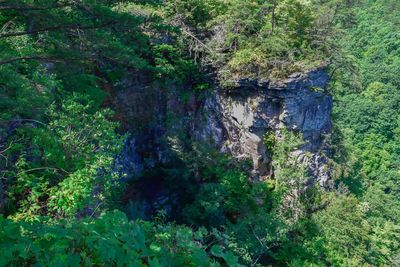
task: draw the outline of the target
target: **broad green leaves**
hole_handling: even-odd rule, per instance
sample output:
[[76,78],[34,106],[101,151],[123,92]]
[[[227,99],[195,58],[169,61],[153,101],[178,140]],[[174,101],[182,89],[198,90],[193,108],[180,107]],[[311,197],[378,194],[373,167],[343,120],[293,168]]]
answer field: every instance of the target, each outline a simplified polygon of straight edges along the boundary
[[[20,135],[31,140],[30,149],[22,147],[20,153],[27,156],[20,156],[16,166],[15,174],[18,178],[9,189],[10,197],[14,199],[14,205],[19,205],[16,217],[31,219],[38,215],[63,216],[73,216],[85,208],[89,208],[91,213],[98,212],[99,208],[105,208],[106,202],[112,195],[113,191],[117,190],[117,181],[112,169],[114,157],[121,147],[123,139],[115,133],[116,123],[108,120],[111,115],[110,110],[102,110],[92,113],[90,104],[78,102],[85,102],[84,98],[75,96],[65,100],[59,109],[54,103],[50,108],[47,116],[49,123],[33,129],[28,128],[20,130]],[[28,161],[26,159],[33,156],[36,158]]]
[[217,254],[212,248],[211,256],[206,253],[204,235],[199,235],[191,229],[183,226],[179,226],[128,221],[123,213],[115,211],[104,214],[97,219],[73,220],[68,221],[62,220],[56,223],[52,223],[43,218],[36,222],[29,223],[21,221],[16,222],[0,217],[0,248],[2,255],[0,262],[2,266],[23,264],[53,266],[91,266],[96,265],[119,266],[135,266],[139,267],[146,266],[219,266],[217,259],[224,259],[229,266],[238,266],[237,259],[232,253],[219,248]]

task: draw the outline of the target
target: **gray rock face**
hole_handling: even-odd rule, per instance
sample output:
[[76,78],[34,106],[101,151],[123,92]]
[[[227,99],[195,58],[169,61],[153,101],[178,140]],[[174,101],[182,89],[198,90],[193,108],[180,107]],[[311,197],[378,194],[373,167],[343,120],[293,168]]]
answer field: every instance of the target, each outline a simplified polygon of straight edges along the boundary
[[[121,154],[116,157],[115,168],[121,175],[121,182],[135,182],[125,193],[127,206],[134,218],[138,214],[144,218],[150,216],[161,207],[166,209],[169,216],[173,216],[174,211],[179,210],[179,197],[166,188],[162,176],[140,176],[160,165],[168,165],[176,156],[169,141],[169,136],[200,141],[215,145],[221,152],[228,153],[239,159],[249,159],[253,162],[252,178],[256,181],[268,179],[272,175],[271,156],[263,141],[266,131],[272,131],[279,137],[283,128],[301,132],[307,143],[292,154],[309,167],[310,174],[314,177],[310,182],[318,182],[325,187],[329,182],[328,161],[323,152],[325,148],[324,141],[331,128],[330,114],[332,107],[332,98],[323,91],[328,82],[328,76],[324,68],[304,74],[293,75],[278,84],[260,80],[239,80],[233,90],[214,89],[206,98],[197,98],[188,84],[186,88],[172,83],[165,86],[168,90],[162,90],[160,85],[146,81],[145,75],[136,74],[126,81],[122,90],[117,91],[111,103],[128,136]],[[312,155],[305,157],[306,152]],[[186,96],[184,101],[182,95]]]
[[138,151],[136,139],[132,138],[127,138],[125,141],[124,146],[120,154],[116,157],[115,162],[115,169],[120,175],[122,182],[129,181],[133,176],[138,176],[142,173],[144,166],[143,159]]
[[[125,89],[119,92],[114,100],[114,106],[132,137],[126,141],[124,150],[117,159],[117,165],[122,166],[122,171],[130,176],[134,176],[159,163],[168,162],[168,155],[169,144],[165,141],[167,136],[184,133],[187,137],[213,144],[223,152],[229,153],[239,159],[250,159],[253,164],[253,179],[258,180],[268,179],[271,175],[271,157],[263,142],[264,136],[267,131],[272,131],[279,136],[282,129],[286,128],[301,133],[306,143],[300,150],[293,152],[303,159],[307,151],[312,155],[306,159],[311,174],[321,185],[325,186],[329,179],[326,156],[323,156],[325,136],[331,129],[330,115],[332,108],[332,99],[324,90],[329,80],[326,70],[322,68],[303,74],[295,74],[282,81],[274,83],[269,81],[244,79],[237,81],[236,87],[230,91],[219,89],[210,92],[204,101],[195,98],[193,94],[184,103],[179,96],[182,91],[191,92],[172,84],[168,85],[168,90],[161,90],[160,86],[148,83],[136,75],[125,85]],[[138,124],[145,126],[139,129],[132,127]],[[143,109],[141,103],[145,104]]]
[[269,166],[271,158],[263,142],[263,137],[267,131],[274,131],[277,135],[284,128],[301,133],[307,143],[296,153],[300,155],[310,152],[311,156],[307,163],[311,174],[318,180],[321,185],[325,185],[329,179],[329,174],[326,167],[326,159],[320,152],[324,150],[324,136],[331,131],[330,115],[332,108],[332,97],[323,92],[329,80],[326,69],[318,69],[305,74],[296,74],[283,81],[276,83],[258,80],[239,80],[235,88],[229,91],[223,90],[218,90],[206,99],[203,110],[204,117],[197,130],[197,138],[213,143],[222,151],[230,153],[237,158],[248,158],[252,160],[254,179],[266,179],[271,175]]

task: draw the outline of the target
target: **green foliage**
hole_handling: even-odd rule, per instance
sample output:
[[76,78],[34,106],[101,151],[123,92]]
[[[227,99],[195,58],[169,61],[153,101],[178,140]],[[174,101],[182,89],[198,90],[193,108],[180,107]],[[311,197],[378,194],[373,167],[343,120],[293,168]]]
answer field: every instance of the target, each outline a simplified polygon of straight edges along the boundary
[[[258,199],[258,208],[253,212],[247,213],[235,223],[228,225],[227,231],[233,239],[238,253],[248,265],[256,265],[258,261],[263,267],[266,262],[278,264],[287,264],[297,258],[305,257],[309,254],[306,248],[302,245],[307,228],[311,223],[306,212],[321,206],[320,199],[321,192],[313,185],[305,186],[309,177],[304,162],[300,162],[299,155],[292,153],[303,144],[302,138],[293,132],[283,129],[279,137],[272,133],[266,133],[265,142],[272,144],[272,163],[274,171],[272,191],[263,191],[264,198]],[[267,188],[267,181],[259,184]],[[269,193],[269,197],[265,197],[265,193]]]
[[360,266],[366,263],[366,257],[368,242],[369,226],[364,216],[363,206],[359,204],[356,198],[348,196],[334,196],[333,200],[325,210],[314,215],[315,224],[319,227],[319,234],[311,241],[312,250],[316,253],[322,253],[315,258],[323,259],[335,266]]
[[65,101],[59,109],[53,104],[49,109],[47,116],[48,124],[40,124],[36,127],[18,129],[18,136],[12,144],[15,154],[18,150],[19,157],[15,169],[7,175],[15,175],[15,181],[10,188],[9,197],[14,200],[17,211],[16,218],[33,218],[38,215],[65,216],[73,216],[91,202],[102,206],[105,198],[110,197],[111,192],[116,189],[116,181],[112,171],[113,158],[121,147],[122,139],[115,133],[116,123],[108,120],[111,115],[110,110],[102,110],[90,113],[91,105],[77,102],[85,98],[81,96],[75,96]]
[[175,139],[171,139],[176,153],[178,157],[185,165],[188,179],[184,180],[181,175],[178,179],[170,182],[180,184],[179,188],[184,188],[188,190],[192,200],[187,202],[183,210],[182,216],[187,223],[197,225],[205,225],[215,227],[225,223],[228,219],[235,221],[238,217],[246,214],[248,210],[256,208],[255,195],[266,193],[266,188],[256,188],[250,181],[247,172],[248,167],[246,162],[237,161],[226,155],[221,155],[218,151],[203,144],[194,143],[187,147]]
[[219,266],[224,261],[230,266],[239,266],[236,259],[231,252],[227,251],[220,246],[214,245],[209,256],[205,251],[206,247],[206,237],[210,234],[204,229],[194,231],[187,227],[170,224],[128,221],[123,213],[114,211],[104,214],[94,220],[89,218],[81,221],[71,220],[63,220],[53,223],[43,218],[36,222],[29,223],[24,221],[16,222],[0,217],[0,246],[2,253],[0,260],[0,265],[5,266],[13,265],[80,266],[106,265],[125,266]]
[[216,0],[191,0],[187,1],[183,0],[178,0],[176,1],[166,1],[166,5],[164,8],[166,15],[170,17],[176,17],[175,19],[181,20],[181,22],[190,27],[192,27],[198,30],[204,28],[210,19],[217,14],[219,14],[225,7],[224,1]]
[[[342,53],[351,56],[357,68],[351,74],[344,70],[336,73],[332,89],[336,102],[334,109],[334,117],[339,129],[346,134],[341,138],[342,146],[346,148],[346,156],[340,163],[348,170],[342,176],[340,181],[348,185],[350,190],[359,196],[359,205],[363,205],[364,209],[363,213],[351,212],[348,216],[358,220],[363,226],[356,232],[352,234],[360,238],[362,234],[363,242],[356,243],[352,240],[345,240],[338,230],[335,236],[341,239],[329,244],[332,250],[330,258],[335,256],[333,250],[339,251],[336,258],[331,260],[342,262],[352,259],[354,265],[364,263],[377,266],[390,265],[400,249],[398,231],[400,223],[396,210],[392,205],[398,205],[399,183],[398,185],[399,169],[398,161],[400,144],[396,133],[399,128],[398,111],[400,102],[399,95],[399,80],[396,74],[398,67],[398,38],[399,32],[394,25],[398,23],[400,18],[395,10],[399,7],[397,1],[362,1],[359,6],[353,9],[355,14],[354,19],[357,27],[348,26],[346,30],[349,35],[341,40]],[[338,247],[341,242],[352,245],[357,254],[353,254]],[[333,235],[336,229],[330,229]]]
[[197,72],[197,68],[195,64],[191,60],[185,59],[181,52],[176,48],[171,45],[163,44],[161,45],[156,45],[153,47],[155,66],[161,78],[170,77],[174,79],[178,82],[184,83],[190,78],[200,78],[194,76],[199,76]]
[[304,163],[299,161],[298,155],[294,155],[295,150],[299,149],[303,142],[302,137],[297,135],[294,133],[285,129],[282,132],[282,140],[277,142],[273,150],[273,162],[272,162],[274,170],[276,184],[274,189],[279,192],[285,192],[291,188],[295,184],[300,188],[307,178],[306,167]]
[[[400,168],[400,81],[399,2],[395,0],[311,0],[268,0],[246,1],[236,0],[118,1],[84,1],[25,0],[16,2],[7,0],[0,3],[0,162],[0,209],[4,206],[3,193],[7,198],[5,218],[0,217],[0,265],[77,266],[242,266],[362,266],[381,266],[398,265],[400,246],[400,186],[399,182]],[[288,130],[265,133],[264,142],[271,156],[272,175],[268,181],[251,181],[248,163],[235,160],[202,144],[170,142],[176,161],[169,166],[158,166],[171,191],[182,193],[178,221],[197,229],[165,222],[161,214],[150,222],[130,221],[120,212],[106,211],[116,207],[115,199],[122,193],[113,161],[122,147],[122,136],[116,133],[118,124],[113,121],[113,112],[104,108],[107,97],[125,86],[125,77],[142,72],[149,81],[168,84],[169,80],[186,89],[178,92],[183,102],[209,88],[209,82],[199,74],[199,59],[206,70],[215,69],[220,83],[225,86],[234,85],[237,79],[246,78],[281,79],[294,72],[306,71],[329,61],[333,76],[331,89],[335,101],[334,114],[335,130],[332,148],[341,171],[336,185],[325,192],[312,185],[306,165],[309,156],[296,153],[303,144],[302,137]]]
[[[166,15],[175,23],[182,25],[190,47],[195,51],[201,51],[207,55],[203,59],[206,64],[210,63],[217,68],[220,81],[226,87],[239,78],[266,78],[273,79],[285,77],[294,72],[305,71],[320,64],[333,54],[334,43],[325,41],[337,34],[333,26],[334,21],[326,21],[326,17],[331,15],[333,4],[325,1],[307,1],[293,0],[277,1],[273,0],[245,1],[230,0],[230,1],[213,0],[209,1],[167,1]],[[206,38],[202,36],[211,36]]]
[[0,66],[0,115],[0,123],[3,123],[11,119],[15,119],[15,115],[25,118],[40,118],[43,113],[42,110],[46,108],[51,103],[53,96],[50,89],[57,85],[58,81],[54,79],[54,76],[49,75],[45,75],[45,71],[41,68],[34,68],[32,72],[27,75],[21,75],[19,72],[17,67],[12,67]]

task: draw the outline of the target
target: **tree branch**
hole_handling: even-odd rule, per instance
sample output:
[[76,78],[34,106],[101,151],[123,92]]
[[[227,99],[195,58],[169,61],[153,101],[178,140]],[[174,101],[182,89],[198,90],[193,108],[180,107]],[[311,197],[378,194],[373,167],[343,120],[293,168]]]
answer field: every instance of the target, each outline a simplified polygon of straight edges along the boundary
[[15,32],[7,33],[0,34],[0,38],[13,37],[17,36],[34,34],[43,32],[54,31],[62,30],[75,29],[85,30],[86,29],[91,29],[102,28],[110,25],[116,22],[112,21],[109,21],[98,25],[82,26],[78,24],[70,25],[61,25],[55,26],[39,29],[28,31]]
[[45,6],[22,6],[12,5],[4,6],[0,6],[0,10],[17,10],[21,11],[40,10],[44,10],[55,9],[69,6],[72,4],[61,4],[63,5]]
[[39,168],[27,169],[29,170],[24,170],[18,173],[19,174],[26,173],[39,170],[46,170],[61,171],[67,174],[71,174],[65,170],[61,168],[44,167],[37,167]]
[[17,61],[26,60],[51,60],[49,61],[63,60],[60,58],[53,57],[39,56],[22,56],[24,57],[19,57],[11,58],[3,60],[0,60],[0,65],[3,65],[12,63]]
[[184,29],[182,29],[182,32],[192,38],[196,41],[203,47],[211,53],[212,53],[213,55],[214,51],[210,49],[210,48],[194,35],[188,31]]
[[97,56],[93,55],[82,55],[82,56],[74,58],[73,57],[69,58],[52,56],[26,56],[11,58],[3,60],[0,60],[0,66],[3,65],[12,63],[23,60],[38,60],[57,61],[61,61],[59,62],[68,61],[74,61],[86,59],[93,59]]

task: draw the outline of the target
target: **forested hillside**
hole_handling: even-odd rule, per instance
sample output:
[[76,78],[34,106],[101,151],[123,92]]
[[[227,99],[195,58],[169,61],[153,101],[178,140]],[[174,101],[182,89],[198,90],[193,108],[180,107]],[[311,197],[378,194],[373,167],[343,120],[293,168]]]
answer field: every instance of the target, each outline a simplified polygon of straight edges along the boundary
[[0,5],[0,222],[0,266],[362,266],[400,266],[400,35],[400,2],[395,0],[24,0],[1,0]]

